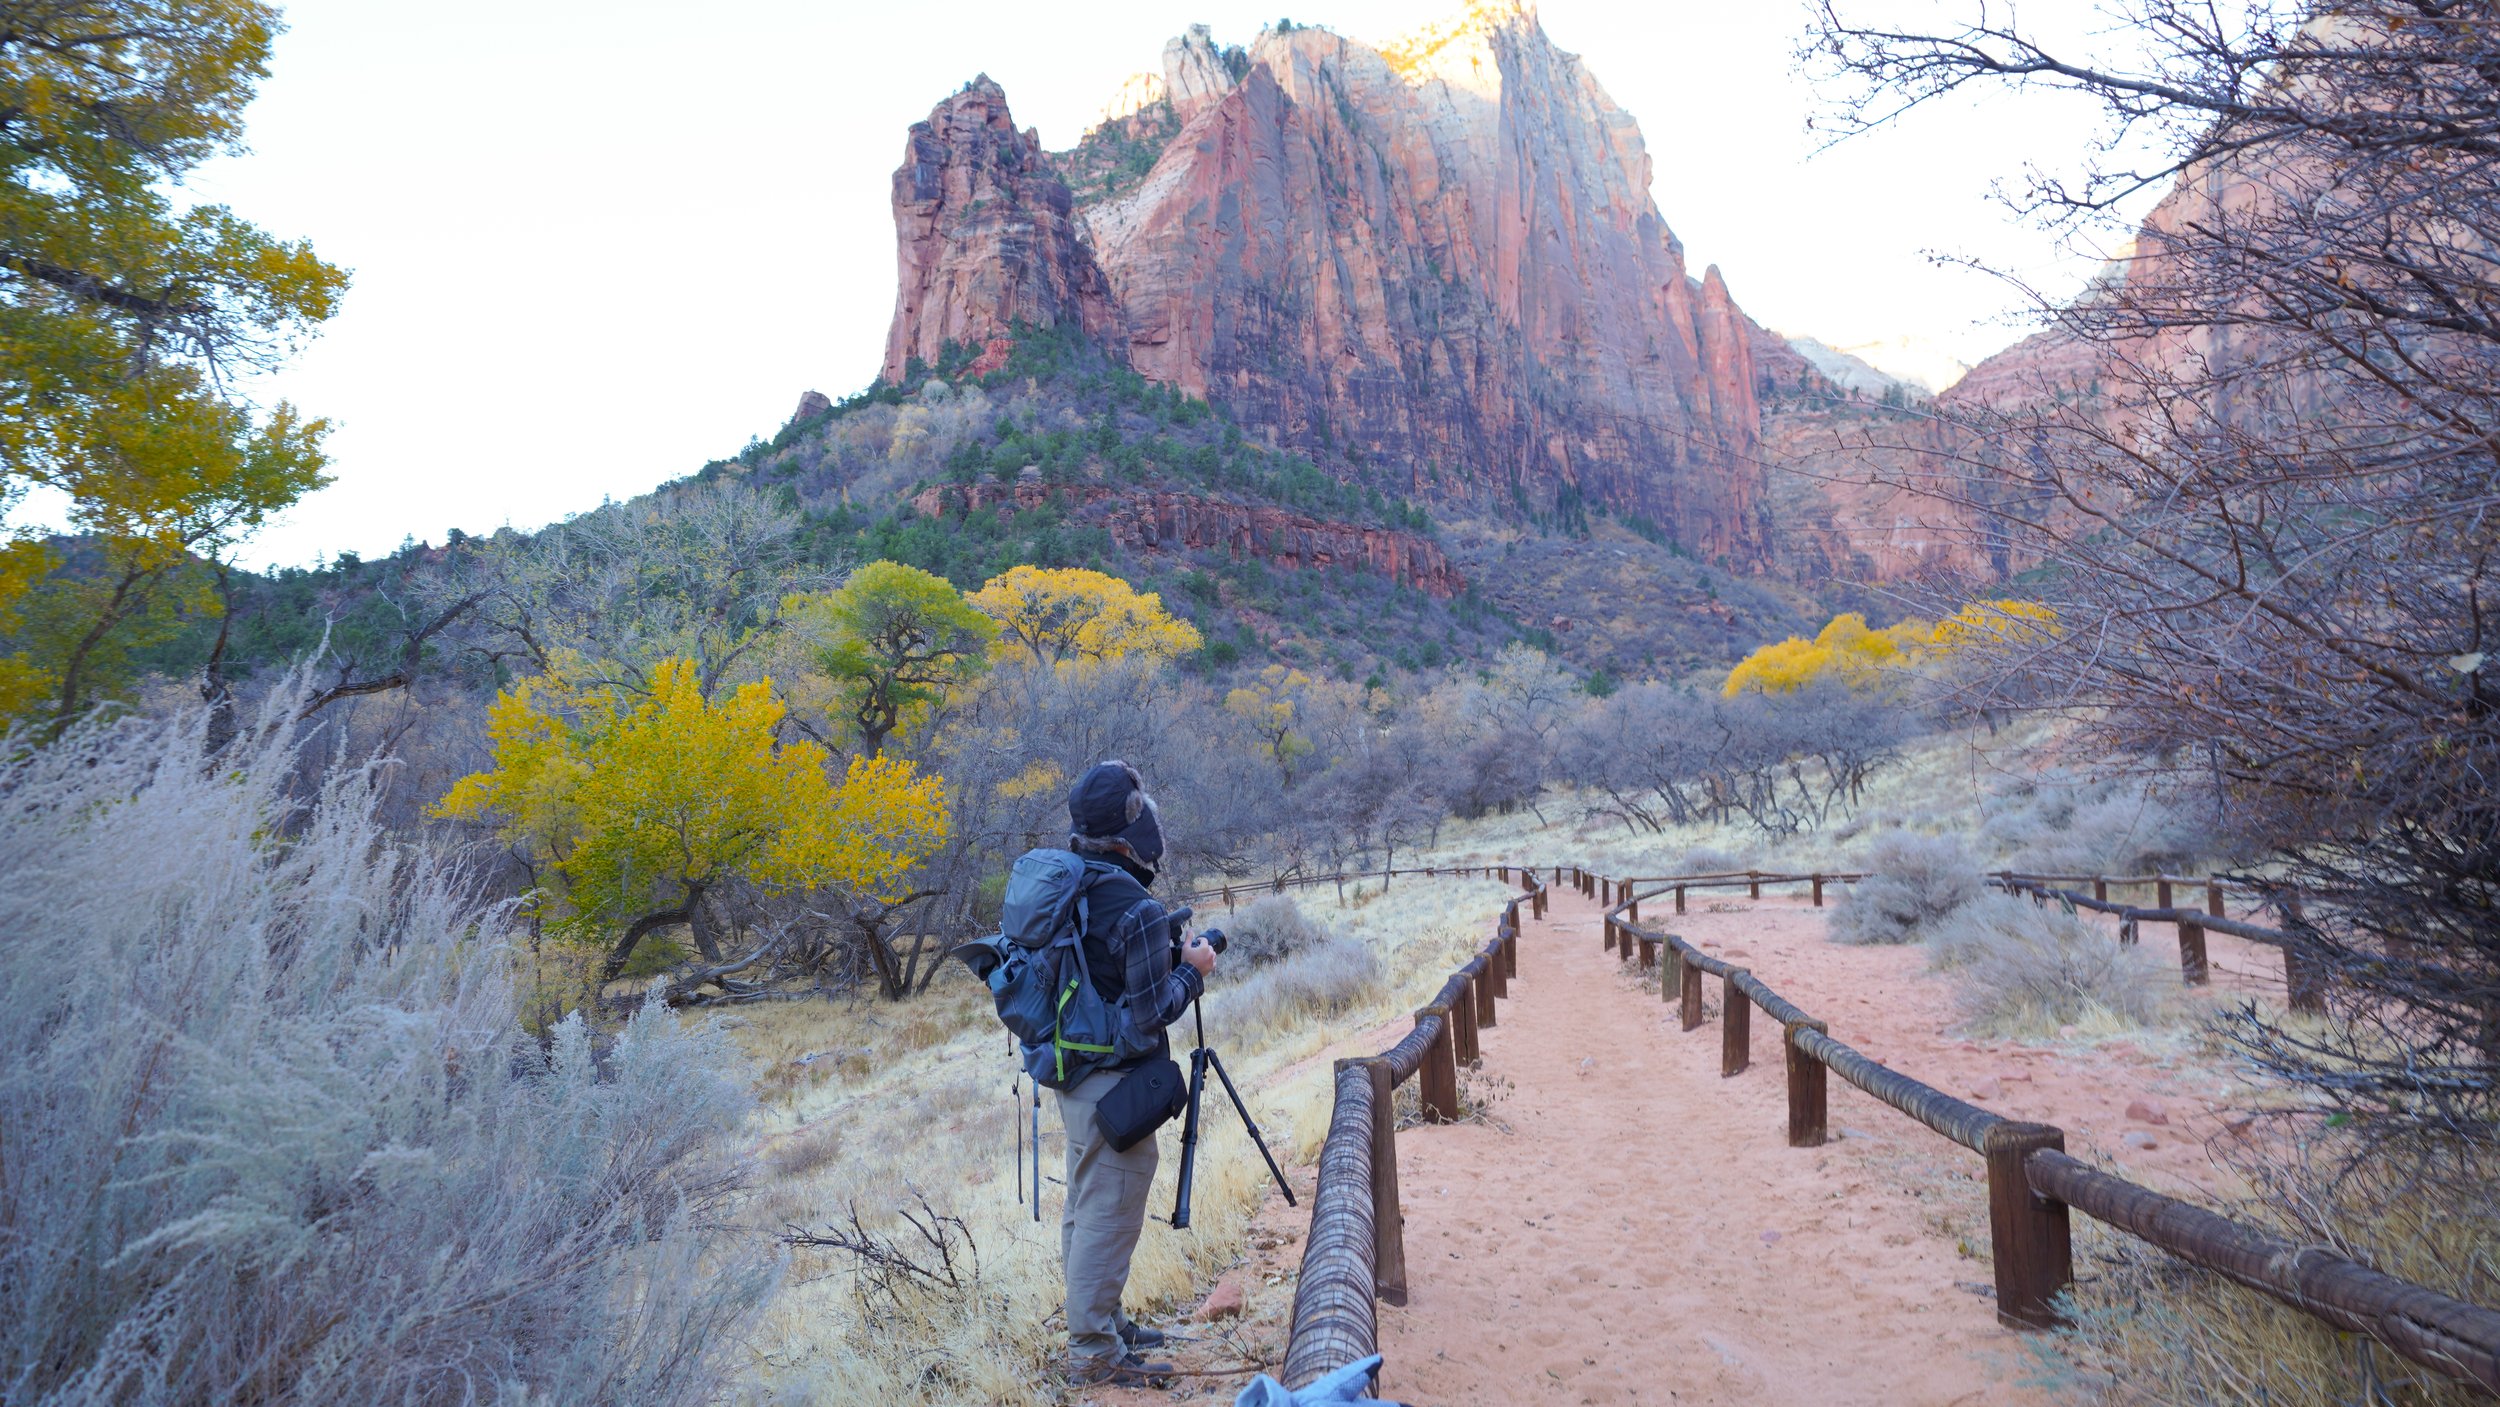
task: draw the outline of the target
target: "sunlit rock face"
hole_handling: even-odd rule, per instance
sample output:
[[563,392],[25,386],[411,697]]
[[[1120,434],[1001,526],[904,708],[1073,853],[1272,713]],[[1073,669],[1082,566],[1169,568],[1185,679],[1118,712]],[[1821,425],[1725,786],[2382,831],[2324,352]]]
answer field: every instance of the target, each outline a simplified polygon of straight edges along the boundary
[[882,370],[885,380],[900,381],[913,357],[934,365],[948,342],[987,349],[975,372],[990,369],[1017,323],[1044,328],[1074,323],[1098,338],[1115,338],[1118,322],[1103,274],[1072,223],[1072,199],[1032,133],[1016,130],[1003,91],[985,75],[937,106],[928,119],[912,127],[893,184],[899,271],[897,303]]
[[1649,193],[1651,166],[1637,126],[1574,57],[1553,47],[1529,8],[1495,3],[1380,50],[1316,29],[1264,34],[1248,51],[1245,76],[1193,113],[1140,185],[1079,215],[1120,307],[1128,356],[1141,373],[1226,403],[1245,422],[1292,444],[1342,447],[1404,467],[1417,494],[1464,492],[1546,506],[1569,494],[1652,519],[1694,552],[1754,560],[1763,549],[1749,324],[1714,271],[1695,279]]
[[1554,47],[1527,6],[1493,2],[1380,49],[1311,28],[1265,33],[1244,51],[1222,51],[1200,27],[1167,44],[1161,77],[1135,79],[1105,113],[1124,134],[1174,130],[1144,176],[1075,211],[1072,239],[1057,184],[986,81],[949,100],[916,129],[895,189],[903,284],[885,370],[893,378],[913,354],[932,361],[946,340],[983,344],[1011,321],[1105,323],[1104,346],[1143,374],[1226,404],[1247,428],[1276,442],[1394,466],[1414,495],[1555,508],[1577,500],[1649,519],[1690,551],[1755,567],[1765,559],[1751,324],[1713,270],[1696,277],[1648,192],[1652,168],[1638,127],[1576,58]]

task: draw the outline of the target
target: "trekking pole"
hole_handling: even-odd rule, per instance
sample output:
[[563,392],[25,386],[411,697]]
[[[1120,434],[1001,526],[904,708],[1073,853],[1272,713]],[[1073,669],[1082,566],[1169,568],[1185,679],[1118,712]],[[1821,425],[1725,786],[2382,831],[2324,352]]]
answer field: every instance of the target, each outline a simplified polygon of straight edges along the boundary
[[1019,1206],[1023,1204],[1025,1191],[1024,1178],[1024,1126],[1021,1117],[1022,1089],[1020,1074],[1011,1077],[1011,1106],[1010,1113],[1016,1144],[1013,1160],[1017,1185],[1017,1198]]
[[1040,1163],[1040,1128],[1041,1106],[1040,1086],[1037,1079],[1034,1086],[1032,1110],[1032,1213],[1034,1222],[1038,1224],[1041,1220],[1040,1195],[1041,1178]]

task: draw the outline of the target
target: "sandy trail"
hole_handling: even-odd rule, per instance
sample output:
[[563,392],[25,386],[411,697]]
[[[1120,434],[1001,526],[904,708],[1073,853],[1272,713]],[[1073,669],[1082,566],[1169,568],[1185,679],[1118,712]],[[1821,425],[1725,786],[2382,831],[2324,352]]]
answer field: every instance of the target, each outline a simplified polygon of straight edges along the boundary
[[[1995,1325],[1984,1264],[1963,1257],[1957,1243],[1986,1233],[1977,1161],[1938,1139],[1845,1139],[1819,1150],[1789,1149],[1775,1036],[1758,1029],[1754,1069],[1730,1081],[1719,1078],[1717,1021],[1689,1034],[1599,946],[1600,908],[1558,888],[1549,920],[1525,932],[1516,995],[1483,1039],[1486,1077],[1507,1083],[1485,1124],[1413,1131],[1399,1140],[1412,1300],[1379,1310],[1385,1395],[1416,1403],[1978,1403],[2040,1400],[2015,1384],[2024,1358],[2017,1336]],[[1835,1082],[1833,1120],[1875,1127],[1871,1110],[1848,1106]]]
[[[1720,1078],[1719,981],[1706,981],[1706,1024],[1682,1033],[1656,981],[1600,947],[1600,907],[1556,885],[1550,920],[1528,923],[1511,997],[1482,1039],[1483,1071],[1462,1073],[1470,1099],[1490,1101],[1484,1121],[1402,1130],[1398,1139],[1411,1303],[1378,1308],[1386,1397],[1430,1407],[1477,1403],[1876,1404],[2037,1403],[2022,1337],[1995,1325],[1979,1160],[1836,1079],[1830,1085],[1831,1144],[1789,1149],[1777,1028],[1756,1015],[1752,1070]],[[1923,947],[1848,947],[1826,941],[1827,914],[1799,898],[1696,895],[1684,916],[1661,897],[1644,918],[1756,972],[1854,1046],[1920,1079],[2009,1116],[2065,1127],[2072,1152],[2184,1195],[2237,1189],[2207,1151],[2231,1138],[2229,1064],[2181,1028],[2031,1043],[1964,1038],[1954,981],[1928,970]],[[1176,1355],[1186,1367],[1280,1360],[1309,1212],[1312,1169],[1288,1167],[1302,1206],[1267,1196],[1243,1264],[1224,1277],[1245,1291],[1246,1315],[1221,1326],[1187,1325],[1200,1339]],[[2281,994],[2280,960],[2272,952],[2213,935],[2214,986],[2185,995],[2191,1005]],[[1328,1054],[1378,1050],[1404,1032],[1403,1021],[1332,1045]],[[1239,1379],[1187,1381],[1172,1398],[1228,1400]],[[1116,1392],[1092,1400],[1129,1405],[1163,1398]]]

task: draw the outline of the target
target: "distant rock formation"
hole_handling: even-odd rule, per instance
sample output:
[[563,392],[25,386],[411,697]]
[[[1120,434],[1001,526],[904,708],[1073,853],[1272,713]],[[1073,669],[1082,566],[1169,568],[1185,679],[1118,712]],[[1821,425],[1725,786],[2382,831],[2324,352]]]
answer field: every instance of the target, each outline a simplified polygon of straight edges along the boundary
[[1137,551],[1220,550],[1290,568],[1358,567],[1444,599],[1461,593],[1466,584],[1438,544],[1422,534],[1398,529],[1323,520],[1268,505],[1246,504],[1184,493],[1128,491],[1104,484],[1047,484],[1030,471],[1013,484],[995,481],[924,489],[911,502],[923,517],[954,518],[991,508],[1010,514],[1030,511],[1056,501],[1090,512],[1120,545]]
[[[1107,312],[1105,348],[1147,376],[1217,401],[1275,442],[1398,466],[1408,495],[1552,509],[1577,500],[1648,519],[1689,552],[1753,569],[1766,563],[1753,327],[1714,270],[1696,278],[1650,196],[1651,165],[1638,129],[1575,57],[1553,47],[1527,4],[1488,0],[1458,19],[1379,50],[1313,28],[1264,33],[1236,65],[1198,28],[1167,45],[1161,92],[1113,125],[1119,158],[1153,159],[1141,179],[1085,181],[1101,197],[1077,213],[1084,239],[1063,239],[1056,185],[986,79],[917,126],[894,190],[904,278],[885,374],[900,377],[906,357],[1000,333],[1010,303],[1094,329]],[[1097,301],[1088,274],[1098,265],[1110,297]]]
[[1015,129],[1002,89],[984,75],[941,104],[908,134],[904,161],[892,180],[898,240],[898,296],[881,375],[888,381],[901,381],[913,357],[934,365],[948,342],[984,349],[976,373],[1002,360],[1017,322],[1041,328],[1075,324],[1096,339],[1111,339],[1119,323],[1102,272],[1071,222],[1072,198],[1031,133]]

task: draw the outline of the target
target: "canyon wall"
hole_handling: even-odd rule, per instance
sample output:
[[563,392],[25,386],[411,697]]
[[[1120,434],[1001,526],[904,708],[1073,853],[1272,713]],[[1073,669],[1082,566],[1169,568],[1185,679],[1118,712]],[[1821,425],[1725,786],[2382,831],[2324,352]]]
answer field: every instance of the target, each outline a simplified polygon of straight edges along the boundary
[[[1142,179],[1084,181],[1099,197],[1074,210],[1081,241],[1062,241],[1057,214],[1068,187],[1044,176],[993,87],[977,84],[918,127],[895,191],[903,280],[885,373],[899,379],[906,356],[1000,326],[1002,305],[1045,289],[1053,322],[1072,317],[1092,332],[1107,312],[1106,350],[1151,378],[1212,399],[1273,442],[1392,466],[1409,496],[1547,508],[1573,497],[1651,520],[1688,551],[1757,569],[1767,560],[1751,325],[1714,269],[1696,277],[1649,194],[1651,164],[1638,127],[1576,58],[1554,47],[1526,5],[1496,0],[1380,50],[1313,28],[1266,32],[1233,63],[1198,30],[1167,46],[1162,79],[1133,84],[1115,130],[1122,155],[1152,155]],[[1003,196],[978,220],[961,214],[987,188]],[[1085,274],[1098,268],[1110,295],[1098,305]]]

